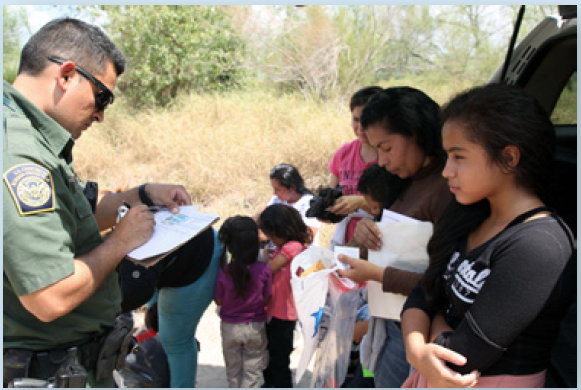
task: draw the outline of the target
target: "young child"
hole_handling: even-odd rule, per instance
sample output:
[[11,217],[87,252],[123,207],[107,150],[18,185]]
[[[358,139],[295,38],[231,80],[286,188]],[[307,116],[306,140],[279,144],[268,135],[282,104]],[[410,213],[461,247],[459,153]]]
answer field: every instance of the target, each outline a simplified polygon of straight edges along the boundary
[[[361,292],[354,333],[348,372],[344,384],[340,387],[359,388],[370,388],[374,387],[373,377],[371,373],[364,373],[360,357],[360,344],[369,327],[369,316],[367,298],[367,286],[361,290]],[[369,213],[373,216],[375,221],[379,221],[386,201],[390,195],[388,179],[389,174],[385,168],[381,167],[377,164],[373,164],[364,170],[360,177],[357,185],[357,189],[362,195],[368,205]],[[359,244],[355,238],[352,238],[347,245],[359,247],[361,259],[368,259],[368,251],[366,247]]]
[[275,246],[274,250],[265,247],[263,257],[267,262],[273,274],[272,293],[272,300],[267,306],[266,310],[270,319],[266,327],[270,360],[268,366],[263,373],[265,382],[263,387],[293,387],[290,366],[290,355],[293,349],[293,333],[296,324],[297,314],[292,293],[290,264],[295,257],[306,249],[312,240],[312,234],[296,209],[290,206],[281,204],[274,204],[266,208],[260,215],[258,221],[258,226]]
[[[359,179],[357,186],[357,190],[363,197],[368,206],[369,213],[373,216],[375,221],[379,221],[386,201],[390,197],[388,173],[385,168],[381,167],[377,164],[373,164],[364,170]],[[340,229],[340,226],[346,227],[346,224],[338,224],[330,243],[330,251],[336,246],[340,246],[344,245],[358,247],[360,248],[360,258],[367,259],[368,249],[360,244],[353,238],[346,244],[342,241],[345,236],[345,231]],[[349,215],[346,219],[350,219]]]
[[369,208],[369,213],[374,216],[376,221],[380,219],[386,202],[390,197],[390,189],[388,181],[389,174],[385,168],[380,166],[377,164],[373,164],[364,170],[358,182],[357,189],[363,196]]
[[454,98],[443,110],[443,144],[449,158],[443,171],[455,200],[443,214],[428,245],[430,264],[422,280],[409,297],[402,313],[402,332],[404,336],[407,359],[416,368],[403,387],[543,387],[552,345],[559,330],[561,320],[576,296],[576,272],[569,269],[576,266],[575,241],[568,227],[545,203],[550,189],[555,142],[554,129],[543,107],[528,93],[519,88],[497,84],[473,89]]
[[[252,217],[236,216],[227,219],[219,230],[219,237],[224,246],[215,289],[214,300],[220,307],[221,329],[223,352],[229,385],[232,388],[252,388],[259,387],[262,374],[268,363],[267,341],[265,324],[266,316],[264,307],[271,299],[272,276],[270,268],[266,263],[257,261],[259,248],[258,227]],[[231,255],[230,263],[226,261],[228,251]]]

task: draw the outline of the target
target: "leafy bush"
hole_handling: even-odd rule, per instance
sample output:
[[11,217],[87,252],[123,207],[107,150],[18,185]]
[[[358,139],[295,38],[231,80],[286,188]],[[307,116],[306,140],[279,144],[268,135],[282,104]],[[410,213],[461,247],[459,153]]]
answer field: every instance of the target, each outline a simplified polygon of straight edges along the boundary
[[102,6],[108,16],[107,30],[116,44],[126,55],[128,63],[127,73],[120,79],[118,87],[134,108],[158,106],[166,106],[181,92],[219,91],[231,88],[240,83],[243,75],[239,65],[244,46],[234,33],[225,14],[219,6],[190,5],[186,6],[173,5],[153,6],[125,5],[127,6]]

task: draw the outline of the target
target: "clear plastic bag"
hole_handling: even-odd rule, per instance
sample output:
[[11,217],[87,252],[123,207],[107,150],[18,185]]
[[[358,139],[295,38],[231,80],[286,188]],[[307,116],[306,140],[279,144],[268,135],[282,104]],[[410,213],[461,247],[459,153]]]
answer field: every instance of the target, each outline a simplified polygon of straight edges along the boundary
[[357,313],[360,302],[360,296],[358,286],[349,281],[340,278],[333,273],[328,275],[328,292],[324,311],[319,330],[319,341],[317,347],[314,367],[312,376],[311,387],[324,388],[339,388],[346,377],[353,340],[353,336]]

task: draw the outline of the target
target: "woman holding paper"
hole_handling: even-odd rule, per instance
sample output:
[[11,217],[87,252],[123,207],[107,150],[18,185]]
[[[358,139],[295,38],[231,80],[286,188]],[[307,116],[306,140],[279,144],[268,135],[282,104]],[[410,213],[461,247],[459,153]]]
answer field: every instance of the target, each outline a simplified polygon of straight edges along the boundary
[[[385,200],[385,206],[390,210],[421,221],[436,222],[451,198],[447,183],[440,175],[445,163],[445,154],[442,145],[439,117],[440,111],[438,104],[424,93],[416,89],[408,87],[395,87],[386,89],[371,98],[362,112],[361,121],[370,143],[378,151],[378,164],[389,172],[389,187],[392,191],[389,198]],[[409,374],[410,367],[406,360],[400,322],[395,320],[379,320],[373,316],[371,328],[385,328],[385,341],[376,360],[369,363],[366,367],[375,373],[375,386],[389,388],[400,387]],[[339,256],[351,269],[339,271],[340,275],[358,282],[365,281],[376,281],[382,284],[384,291],[408,296],[419,281],[422,274],[400,270],[392,267],[383,268],[363,260]],[[364,218],[358,223],[354,237],[361,244],[371,250],[377,250],[381,248],[382,237],[375,223],[370,219]],[[373,342],[381,342],[378,337]]]
[[456,200],[445,212],[429,244],[430,264],[421,283],[408,298],[402,314],[402,323],[408,359],[416,369],[406,382],[406,387],[543,387],[551,350],[562,319],[576,296],[575,240],[570,230],[556,213],[545,205],[553,171],[555,132],[546,112],[536,100],[523,90],[503,85],[488,85],[460,94],[444,108],[443,143],[449,157],[443,173]]

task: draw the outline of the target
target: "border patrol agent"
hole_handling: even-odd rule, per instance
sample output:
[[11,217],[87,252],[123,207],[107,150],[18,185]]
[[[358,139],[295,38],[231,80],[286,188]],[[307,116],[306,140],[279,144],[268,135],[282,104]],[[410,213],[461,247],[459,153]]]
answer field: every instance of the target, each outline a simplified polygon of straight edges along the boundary
[[[147,241],[153,232],[154,221],[148,205],[166,206],[176,213],[180,205],[192,204],[183,186],[167,184],[148,184],[117,194],[108,194],[96,205],[91,205],[85,194],[86,188],[73,170],[72,151],[75,140],[94,122],[104,120],[104,109],[115,100],[112,91],[119,75],[124,71],[125,60],[122,54],[99,28],[75,19],[64,18],[51,21],[33,35],[23,49],[19,73],[13,85],[4,82],[3,101],[4,136],[3,146],[4,298],[3,312],[4,386],[21,383],[23,387],[30,387],[32,382],[18,382],[20,377],[49,381],[54,378],[59,386],[78,387],[87,384],[92,387],[110,387],[114,385],[112,371],[123,366],[133,325],[117,317],[121,309],[121,292],[116,267],[127,253]],[[106,241],[102,240],[100,231],[114,226],[118,208],[124,201],[132,206]]]

